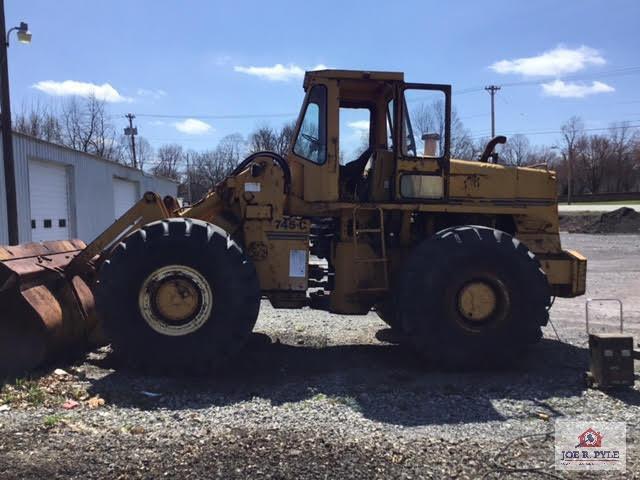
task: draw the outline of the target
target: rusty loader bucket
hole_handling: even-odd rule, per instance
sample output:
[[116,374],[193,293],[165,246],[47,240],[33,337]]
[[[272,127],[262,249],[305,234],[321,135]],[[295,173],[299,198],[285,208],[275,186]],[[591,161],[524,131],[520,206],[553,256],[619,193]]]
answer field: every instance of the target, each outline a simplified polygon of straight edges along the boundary
[[24,244],[17,246],[0,246],[0,376],[18,374],[31,370],[55,358],[86,349],[97,326],[93,295],[85,281],[78,276],[69,277],[64,270],[72,259],[86,247],[83,241],[76,240]]
[[[118,239],[148,223],[171,217],[168,207],[158,195],[147,191],[139,201],[88,245],[80,240],[68,240],[33,243],[16,246],[0,246],[0,376],[18,374],[31,370],[53,359],[85,351],[88,347],[107,343],[98,322],[93,295],[90,287],[98,267]],[[168,204],[177,205],[175,199],[167,197]]]

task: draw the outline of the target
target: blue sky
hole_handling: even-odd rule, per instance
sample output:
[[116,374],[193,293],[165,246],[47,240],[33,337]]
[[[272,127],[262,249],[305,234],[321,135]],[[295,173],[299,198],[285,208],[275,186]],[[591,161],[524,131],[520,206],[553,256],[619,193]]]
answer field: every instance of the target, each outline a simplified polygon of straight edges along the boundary
[[[6,0],[7,28],[26,20],[33,35],[32,45],[24,46],[12,39],[9,58],[13,110],[18,112],[23,104],[57,102],[69,94],[85,94],[92,90],[107,99],[114,124],[125,127],[124,113],[137,113],[138,131],[155,145],[173,141],[200,150],[214,146],[222,136],[235,132],[245,134],[264,121],[277,126],[296,116],[303,96],[301,72],[322,64],[334,68],[405,71],[407,81],[449,83],[454,87],[454,106],[473,136],[485,136],[489,130],[489,95],[480,88],[488,84],[505,85],[496,97],[497,133],[556,131],[570,115],[582,115],[587,128],[604,128],[614,121],[627,121],[640,126],[640,2],[635,0],[495,1],[333,1],[313,2],[265,1],[39,0]],[[531,142],[554,144],[557,133],[530,135]],[[206,118],[233,115],[276,115],[263,118]],[[181,118],[148,117],[144,115],[185,115]],[[521,81],[535,84],[507,86]]]

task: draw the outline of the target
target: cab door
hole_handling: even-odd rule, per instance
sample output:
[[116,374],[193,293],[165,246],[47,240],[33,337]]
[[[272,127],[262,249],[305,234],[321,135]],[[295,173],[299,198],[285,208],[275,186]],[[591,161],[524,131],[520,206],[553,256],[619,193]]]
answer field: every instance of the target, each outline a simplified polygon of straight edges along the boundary
[[395,97],[400,100],[396,102],[395,123],[401,127],[395,129],[396,157],[395,195],[396,201],[413,202],[442,202],[448,200],[449,183],[451,120],[451,89],[450,85],[425,84],[400,84]]
[[308,202],[333,202],[338,200],[339,196],[338,178],[339,172],[337,154],[338,132],[338,86],[336,81],[322,79],[322,82],[312,82],[309,86],[290,152],[288,156],[293,178],[292,193]]

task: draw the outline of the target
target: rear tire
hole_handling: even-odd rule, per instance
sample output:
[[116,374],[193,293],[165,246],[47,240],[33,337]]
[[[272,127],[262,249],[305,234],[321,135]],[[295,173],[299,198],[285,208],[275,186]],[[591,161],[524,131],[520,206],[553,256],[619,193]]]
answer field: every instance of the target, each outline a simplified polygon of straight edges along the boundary
[[225,231],[216,226],[199,220],[175,218],[151,223],[132,233],[117,246],[111,256],[101,267],[96,288],[96,303],[107,337],[111,342],[115,353],[123,358],[129,365],[146,370],[178,371],[194,373],[203,373],[220,366],[242,348],[255,325],[260,305],[260,287],[253,264]]
[[541,325],[547,324],[550,299],[547,279],[537,260],[524,244],[504,232],[481,226],[463,226],[446,229],[418,246],[406,263],[407,268],[402,279],[398,299],[398,319],[410,345],[430,361],[448,368],[467,369],[505,367],[522,357],[527,345],[537,342],[541,337]]

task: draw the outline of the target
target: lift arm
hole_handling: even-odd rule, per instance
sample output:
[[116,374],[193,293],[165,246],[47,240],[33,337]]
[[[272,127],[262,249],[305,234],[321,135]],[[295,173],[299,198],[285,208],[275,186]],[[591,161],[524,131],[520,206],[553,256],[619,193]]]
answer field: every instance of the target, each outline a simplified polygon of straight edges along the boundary
[[142,198],[76,256],[72,260],[64,269],[65,273],[71,275],[80,275],[95,271],[96,267],[99,263],[103,254],[116,244],[116,242],[131,232],[150,222],[165,219],[172,216],[159,196],[153,192],[146,192]]

